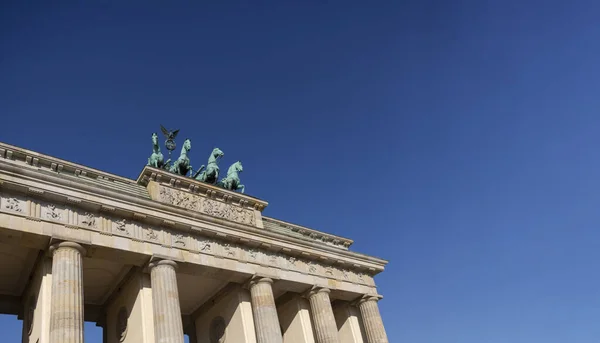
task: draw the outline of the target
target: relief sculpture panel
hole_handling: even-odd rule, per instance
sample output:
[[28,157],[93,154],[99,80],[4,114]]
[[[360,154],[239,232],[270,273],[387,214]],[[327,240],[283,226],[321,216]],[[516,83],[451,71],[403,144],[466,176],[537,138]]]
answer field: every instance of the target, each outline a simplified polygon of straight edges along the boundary
[[67,213],[65,208],[60,206],[57,206],[51,203],[48,203],[41,207],[41,217],[44,219],[56,221],[66,221]]
[[27,201],[24,199],[16,196],[12,196],[7,194],[2,194],[0,197],[0,207],[2,210],[26,214],[27,205]]
[[255,225],[255,216],[252,210],[242,208],[238,206],[224,203],[214,200],[203,198],[202,201],[202,212],[206,214],[249,225]]
[[160,201],[164,203],[171,204],[180,207],[195,211],[199,211],[199,204],[200,197],[196,195],[186,192],[176,190],[166,187],[160,187],[159,196]]
[[[57,222],[70,223],[73,216],[73,223],[81,228],[95,231],[104,230],[112,234],[179,249],[183,249],[222,258],[242,261],[249,263],[333,279],[355,283],[373,285],[372,277],[364,273],[352,270],[348,267],[326,264],[316,260],[298,256],[290,256],[285,253],[246,245],[213,237],[207,237],[195,232],[183,232],[173,229],[163,228],[159,225],[151,224],[145,221],[111,215],[105,217],[97,213],[79,208],[68,207],[48,202],[41,202],[41,211],[38,216],[42,219]],[[164,186],[160,193],[163,201],[218,217],[250,225],[255,225],[255,216],[253,211],[239,206],[172,189]],[[26,213],[28,204],[26,198],[0,193],[0,209],[6,212]]]
[[159,195],[158,199],[162,202],[205,214],[216,217],[252,226],[256,226],[256,218],[253,210],[241,207],[241,206],[210,199],[184,191],[170,188],[171,187],[160,186],[158,193]]

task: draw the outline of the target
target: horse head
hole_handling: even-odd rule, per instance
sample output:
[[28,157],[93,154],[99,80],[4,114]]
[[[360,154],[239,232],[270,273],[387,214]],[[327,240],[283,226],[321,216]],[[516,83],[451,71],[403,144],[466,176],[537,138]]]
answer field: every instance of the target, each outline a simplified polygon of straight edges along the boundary
[[218,148],[214,148],[212,152],[212,156],[216,158],[220,158],[224,156],[224,152]]
[[241,161],[238,161],[231,165],[231,166],[228,171],[228,175],[229,174],[233,172],[243,172],[243,167]]
[[183,144],[182,151],[189,152],[191,149],[191,141],[190,139],[186,139]]
[[158,137],[157,133],[153,133],[152,136],[152,140],[153,146],[158,146]]

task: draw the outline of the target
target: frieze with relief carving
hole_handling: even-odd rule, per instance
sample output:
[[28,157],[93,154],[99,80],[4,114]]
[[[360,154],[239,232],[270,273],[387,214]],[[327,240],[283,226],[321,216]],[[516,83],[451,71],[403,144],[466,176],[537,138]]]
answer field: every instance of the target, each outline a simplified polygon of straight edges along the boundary
[[223,203],[215,200],[204,198],[202,201],[202,212],[209,215],[222,218],[233,221],[249,225],[255,225],[255,216],[252,210],[245,209],[235,205]]
[[194,211],[199,211],[200,197],[196,195],[186,192],[176,190],[166,187],[160,187],[159,196],[160,194],[160,201],[164,203],[171,204],[176,206],[181,207]]
[[89,212],[85,212],[79,215],[80,225],[85,227],[92,228],[97,228],[97,223],[99,220],[93,213]]
[[252,210],[236,205],[202,197],[185,191],[170,188],[161,185],[159,191],[159,201],[194,211],[199,212],[216,217],[252,226],[256,225],[256,220],[254,212]]
[[[114,217],[104,218],[95,213],[78,210],[71,210],[51,204],[42,204],[42,210],[39,215],[43,219],[66,222],[70,211],[76,212],[79,226],[85,229],[97,230],[106,223],[112,233],[134,238],[134,232],[137,227],[140,231],[140,238],[147,242],[169,246],[181,249],[190,249],[199,253],[247,262],[292,271],[343,281],[369,285],[373,283],[372,278],[364,273],[352,271],[344,267],[324,264],[318,261],[295,256],[289,256],[282,252],[276,252],[218,239],[205,237],[195,233],[180,233],[169,229],[169,235],[165,235],[164,229],[135,220]],[[234,208],[238,205],[227,204],[214,200],[200,198],[211,205],[207,214],[224,217],[230,216],[228,208]],[[16,212],[25,211],[26,201],[19,198],[3,196],[1,204],[3,210],[8,210]],[[248,210],[249,214],[254,218],[252,211]],[[249,219],[247,223],[255,223]],[[180,204],[190,200],[183,200]],[[240,217],[229,217],[235,219]]]
[[125,219],[118,219],[113,222],[113,225],[114,233],[121,234],[129,236],[131,235],[129,227],[130,226],[127,220]]
[[64,221],[65,219],[65,209],[63,208],[57,207],[56,205],[52,204],[47,204],[41,208],[41,214],[42,218],[55,221]]
[[185,247],[187,246],[186,241],[186,237],[182,234],[177,233],[173,233],[172,236],[173,244],[174,246]]
[[153,241],[157,241],[159,240],[159,236],[158,231],[150,227],[146,227],[144,228],[143,229],[144,235],[144,239],[146,240]]
[[19,213],[25,213],[25,200],[16,197],[12,197],[8,196],[10,197],[3,197],[1,201],[2,203],[2,209],[11,211]]

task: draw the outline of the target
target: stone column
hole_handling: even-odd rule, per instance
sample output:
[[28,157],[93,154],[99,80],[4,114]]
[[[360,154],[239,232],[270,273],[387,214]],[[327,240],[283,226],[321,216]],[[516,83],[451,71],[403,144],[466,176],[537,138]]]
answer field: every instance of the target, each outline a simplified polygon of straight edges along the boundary
[[283,341],[280,325],[278,318],[277,311],[274,299],[272,287],[273,279],[262,277],[254,277],[249,283],[253,316],[256,331],[257,343],[282,343]]
[[52,263],[51,309],[50,330],[50,343],[83,343],[84,308],[83,295],[83,255],[85,255],[85,249],[79,244],[72,242],[63,242],[52,245],[50,249],[53,258]]
[[315,287],[305,295],[309,299],[315,332],[316,343],[340,343],[340,341],[336,323],[329,296],[330,290],[326,288]]
[[380,298],[376,296],[365,296],[360,300],[358,302],[358,306],[361,313],[363,323],[368,343],[388,343],[388,339],[386,333],[377,303]]
[[158,260],[150,263],[149,268],[150,268],[153,306],[154,328],[156,343],[184,343],[184,336],[181,312],[177,286],[176,271],[177,264],[173,261],[167,260]]

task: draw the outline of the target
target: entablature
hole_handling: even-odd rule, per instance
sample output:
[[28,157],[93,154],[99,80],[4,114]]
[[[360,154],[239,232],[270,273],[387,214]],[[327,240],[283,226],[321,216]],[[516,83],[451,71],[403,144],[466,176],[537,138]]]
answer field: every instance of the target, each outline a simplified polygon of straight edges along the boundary
[[383,270],[388,261],[349,251],[352,240],[263,216],[261,212],[269,204],[265,201],[151,167],[145,167],[137,181],[131,180],[23,149],[0,143],[0,191],[3,197],[0,201],[0,211],[26,217],[33,220],[63,225],[68,228],[82,229],[108,236],[123,237],[135,242],[143,242],[203,254],[210,248],[215,256],[262,265],[272,268],[283,268],[311,275],[374,286],[372,277]]
[[234,258],[236,249],[265,264],[277,268],[284,258],[288,261],[297,262],[306,273],[322,273],[327,277],[333,277],[336,272],[341,280],[345,279],[349,272],[356,274],[357,282],[362,278],[366,279],[382,271],[387,261],[291,237],[252,226],[194,212],[148,199],[139,198],[108,190],[98,193],[93,193],[96,189],[67,181],[54,175],[40,174],[34,170],[10,168],[5,164],[0,163],[0,177],[3,194],[17,194],[3,200],[0,206],[3,210],[18,208],[17,213],[39,220],[58,221],[72,227],[92,230],[107,235],[120,235],[136,241],[147,241],[162,245],[172,246],[187,250],[202,251],[201,244],[207,242],[227,252],[227,256]]

